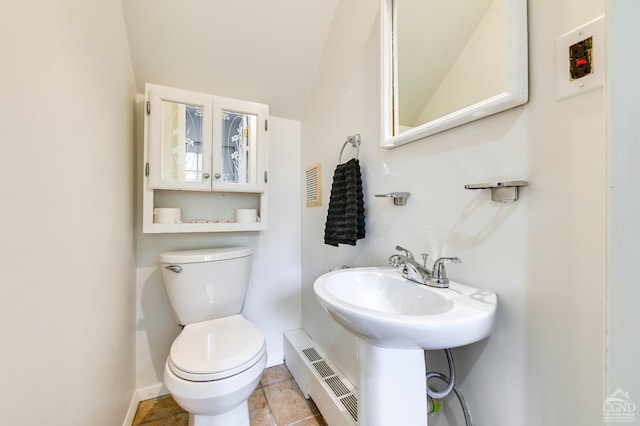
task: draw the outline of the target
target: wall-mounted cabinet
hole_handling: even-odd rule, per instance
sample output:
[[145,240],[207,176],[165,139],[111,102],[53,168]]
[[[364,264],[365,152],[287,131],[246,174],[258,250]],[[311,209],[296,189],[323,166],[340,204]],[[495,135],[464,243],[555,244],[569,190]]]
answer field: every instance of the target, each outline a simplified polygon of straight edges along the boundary
[[[143,233],[250,231],[267,229],[267,156],[268,106],[260,104],[150,84],[146,84],[145,92]],[[154,223],[154,208],[181,208],[182,223]],[[258,212],[259,221],[253,222],[234,223],[234,209],[255,208]]]

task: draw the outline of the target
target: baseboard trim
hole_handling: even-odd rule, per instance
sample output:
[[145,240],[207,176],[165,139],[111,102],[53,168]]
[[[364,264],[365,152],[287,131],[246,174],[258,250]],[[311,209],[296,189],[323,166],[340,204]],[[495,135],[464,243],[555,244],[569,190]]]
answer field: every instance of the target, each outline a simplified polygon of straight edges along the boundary
[[166,395],[170,393],[169,391],[163,383],[159,383],[143,388],[137,389],[136,392],[140,402],[149,399],[155,398]]
[[139,403],[146,400],[170,394],[168,390],[162,383],[157,383],[157,384],[142,388],[136,390],[133,395],[124,421],[122,426],[131,426],[133,422]]
[[128,408],[126,416],[123,423],[123,426],[131,426],[133,422],[137,409],[138,405],[140,401],[136,390],[133,394],[132,399]]

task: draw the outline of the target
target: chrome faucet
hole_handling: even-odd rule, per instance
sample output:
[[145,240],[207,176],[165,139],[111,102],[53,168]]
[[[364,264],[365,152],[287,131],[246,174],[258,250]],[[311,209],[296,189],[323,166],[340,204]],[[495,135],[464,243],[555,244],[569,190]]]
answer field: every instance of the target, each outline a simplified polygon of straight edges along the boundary
[[420,265],[415,259],[412,253],[408,250],[398,245],[395,250],[406,252],[404,255],[399,254],[395,254],[389,257],[389,264],[394,267],[403,267],[402,273],[403,277],[412,281],[424,284],[427,278],[431,276],[431,272],[426,267],[426,262],[427,254],[423,255],[424,265]]
[[446,273],[445,267],[445,263],[462,263],[460,257],[443,257],[436,260],[433,266],[433,272],[426,267],[427,254],[422,254],[423,260],[422,266],[416,261],[412,253],[408,250],[400,246],[396,246],[396,250],[405,252],[404,256],[400,254],[395,254],[389,257],[389,264],[394,267],[403,267],[402,276],[407,279],[417,283],[440,288],[447,288],[449,285],[449,280]]

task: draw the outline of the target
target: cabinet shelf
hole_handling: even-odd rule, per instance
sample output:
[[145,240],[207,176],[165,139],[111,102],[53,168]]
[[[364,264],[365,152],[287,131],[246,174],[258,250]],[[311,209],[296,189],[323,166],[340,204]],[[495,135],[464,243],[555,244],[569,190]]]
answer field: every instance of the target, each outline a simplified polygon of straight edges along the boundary
[[238,223],[233,222],[229,223],[193,223],[171,224],[160,224],[156,223],[144,224],[143,233],[192,233],[215,232],[232,232],[255,231],[261,231],[266,230],[266,225],[261,222],[247,223]]
[[[267,229],[267,193],[225,193],[169,190],[155,190],[147,188],[143,194],[143,233],[149,234],[168,233],[194,233],[263,231]],[[182,219],[186,223],[170,224],[153,223],[153,207],[180,207],[182,211]],[[259,222],[233,222],[236,208],[255,208],[260,218]],[[218,220],[221,222],[195,223],[188,223],[197,220]]]

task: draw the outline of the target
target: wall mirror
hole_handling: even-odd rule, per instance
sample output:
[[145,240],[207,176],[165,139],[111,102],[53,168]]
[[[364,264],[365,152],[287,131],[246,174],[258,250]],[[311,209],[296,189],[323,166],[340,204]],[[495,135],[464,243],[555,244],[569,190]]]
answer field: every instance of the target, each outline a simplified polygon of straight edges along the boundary
[[446,0],[381,0],[382,48],[381,62],[382,110],[382,147],[393,148],[525,103],[528,98],[527,0]]

